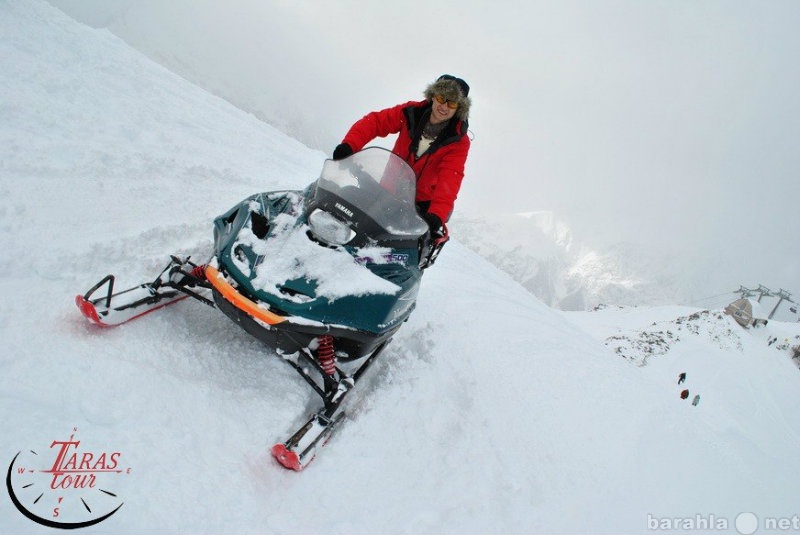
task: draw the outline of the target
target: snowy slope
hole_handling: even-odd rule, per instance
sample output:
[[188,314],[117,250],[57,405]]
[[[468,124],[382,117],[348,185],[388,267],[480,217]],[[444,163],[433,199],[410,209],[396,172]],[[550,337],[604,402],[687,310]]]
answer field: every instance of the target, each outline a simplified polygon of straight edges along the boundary
[[[670,342],[670,350],[646,363],[616,355],[607,338],[621,333],[632,339],[656,321],[673,322],[699,309],[608,309],[590,313],[556,313],[486,261],[455,241],[425,277],[417,309],[361,387],[341,431],[301,475],[278,468],[267,451],[315,407],[313,395],[291,368],[215,310],[186,301],[114,330],[94,329],[79,316],[71,300],[106,273],[116,273],[124,286],[152,277],[174,252],[204,256],[211,249],[211,219],[252,192],[302,187],[315,178],[324,157],[143,58],[111,34],[78,25],[42,1],[10,0],[0,3],[0,225],[2,232],[0,328],[0,416],[5,425],[0,445],[0,462],[32,449],[47,455],[53,440],[66,440],[74,431],[87,449],[118,451],[129,474],[114,480],[114,490],[125,504],[116,515],[85,532],[447,533],[643,532],[650,518],[714,515],[728,519],[731,533],[736,515],[750,510],[762,517],[789,517],[796,512],[800,463],[794,452],[800,433],[798,372],[787,353],[764,338],[798,336],[797,325],[771,323],[761,331],[743,331],[724,315],[705,314],[694,334]],[[0,499],[0,533],[40,533],[52,531],[23,517],[5,496]],[[703,395],[697,408],[679,399],[675,377],[686,370],[689,387]],[[57,494],[48,492],[37,505],[43,513],[60,505]],[[64,514],[78,515],[74,494],[65,493]]]

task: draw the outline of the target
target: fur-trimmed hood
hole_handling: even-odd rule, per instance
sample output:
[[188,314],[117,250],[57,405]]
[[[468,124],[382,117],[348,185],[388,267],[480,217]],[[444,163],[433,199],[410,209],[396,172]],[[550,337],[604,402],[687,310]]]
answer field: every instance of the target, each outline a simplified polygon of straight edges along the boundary
[[463,121],[467,121],[469,116],[469,111],[471,104],[471,100],[469,97],[469,85],[462,79],[446,74],[441,76],[434,82],[428,85],[424,93],[425,98],[430,102],[435,95],[441,95],[449,100],[458,102],[459,106],[456,112],[455,117]]

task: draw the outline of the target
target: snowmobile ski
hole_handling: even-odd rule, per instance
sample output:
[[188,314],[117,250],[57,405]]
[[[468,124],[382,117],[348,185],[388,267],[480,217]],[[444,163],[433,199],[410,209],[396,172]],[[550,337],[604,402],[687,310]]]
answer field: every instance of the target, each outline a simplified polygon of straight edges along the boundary
[[[154,281],[142,284],[114,293],[114,287],[116,280],[114,275],[107,275],[84,294],[75,296],[75,302],[82,315],[92,323],[104,327],[114,327],[128,322],[154,311],[192,296],[213,306],[211,301],[186,288],[202,282],[201,271],[187,259],[183,260],[172,255],[170,263]],[[100,293],[99,297],[94,295]]]
[[271,448],[271,453],[280,464],[286,468],[296,471],[300,471],[304,468],[315,458],[318,448],[325,444],[338,424],[344,416],[345,412],[340,412],[333,417],[327,417],[324,409],[310,418],[303,426],[285,442],[276,444]]
[[[143,284],[112,296],[114,303],[106,297],[91,300],[91,293],[84,295],[76,295],[75,301],[82,315],[94,324],[104,327],[112,327],[120,325],[181,300],[189,296],[176,291],[164,292],[158,292],[148,284]],[[113,274],[102,280],[113,286]]]
[[[326,367],[320,353],[325,344],[321,342],[315,359],[307,358],[305,366],[289,361],[323,399],[324,406],[302,426],[285,442],[275,444],[271,450],[272,454],[279,463],[286,468],[299,471],[306,467],[315,457],[320,447],[326,444],[335,428],[345,415],[342,405],[348,395],[362,376],[387,346],[390,340],[386,340],[367,356],[362,358],[360,363],[356,363],[354,371],[349,375],[336,365],[335,358],[330,369]],[[316,383],[308,373],[307,368],[315,368],[324,378],[323,384]]]

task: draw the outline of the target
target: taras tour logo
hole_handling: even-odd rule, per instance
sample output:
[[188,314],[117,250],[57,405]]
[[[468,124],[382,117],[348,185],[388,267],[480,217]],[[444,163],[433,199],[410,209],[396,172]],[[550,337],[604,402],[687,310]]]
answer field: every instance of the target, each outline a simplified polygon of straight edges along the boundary
[[113,488],[121,476],[129,474],[131,469],[123,466],[121,452],[89,451],[81,447],[81,441],[75,439],[76,427],[68,440],[54,440],[47,450],[31,450],[18,452],[11,461],[6,478],[6,485],[10,498],[20,513],[37,523],[53,528],[70,529],[86,527],[99,523],[113,515],[122,507],[123,503]]

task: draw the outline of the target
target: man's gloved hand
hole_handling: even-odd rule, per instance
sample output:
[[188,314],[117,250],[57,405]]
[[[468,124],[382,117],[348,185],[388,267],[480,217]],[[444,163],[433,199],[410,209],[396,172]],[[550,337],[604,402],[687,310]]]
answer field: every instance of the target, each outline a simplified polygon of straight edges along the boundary
[[440,217],[432,213],[428,212],[420,215],[427,223],[430,229],[431,239],[435,241],[444,237],[445,235],[445,229],[442,221]]
[[332,156],[333,160],[340,160],[345,158],[353,154],[353,149],[346,143],[342,143],[337,146],[334,150]]

